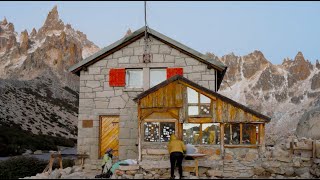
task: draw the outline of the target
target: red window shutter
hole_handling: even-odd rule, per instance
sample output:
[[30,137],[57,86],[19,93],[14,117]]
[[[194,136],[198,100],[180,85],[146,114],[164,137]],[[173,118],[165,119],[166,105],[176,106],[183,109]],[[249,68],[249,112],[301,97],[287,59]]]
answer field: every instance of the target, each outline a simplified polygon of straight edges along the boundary
[[109,76],[109,86],[125,86],[125,73],[126,73],[125,69],[110,69]]
[[167,79],[168,79],[173,76],[178,75],[184,76],[183,75],[183,68],[167,68]]

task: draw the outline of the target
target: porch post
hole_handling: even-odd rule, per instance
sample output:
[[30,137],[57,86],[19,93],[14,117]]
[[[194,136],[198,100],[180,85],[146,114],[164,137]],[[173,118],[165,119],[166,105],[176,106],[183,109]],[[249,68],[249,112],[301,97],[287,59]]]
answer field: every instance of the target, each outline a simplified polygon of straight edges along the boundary
[[224,123],[220,123],[220,143],[221,153],[224,158]]
[[137,119],[138,123],[138,162],[141,162],[141,114],[140,101],[138,101],[138,121]]
[[265,152],[265,124],[259,124],[259,140],[260,148],[261,152]]

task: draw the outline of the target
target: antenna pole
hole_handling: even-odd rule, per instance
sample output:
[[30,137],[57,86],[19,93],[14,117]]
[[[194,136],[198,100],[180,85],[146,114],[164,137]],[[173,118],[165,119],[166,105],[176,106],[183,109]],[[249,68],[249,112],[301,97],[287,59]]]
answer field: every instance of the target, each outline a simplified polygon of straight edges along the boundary
[[143,57],[143,61],[144,63],[148,63],[151,62],[151,56],[149,50],[150,46],[149,48],[148,39],[149,41],[148,36],[147,29],[148,31],[147,22],[146,1],[144,1],[144,8],[145,24],[145,35],[144,40],[145,44]]

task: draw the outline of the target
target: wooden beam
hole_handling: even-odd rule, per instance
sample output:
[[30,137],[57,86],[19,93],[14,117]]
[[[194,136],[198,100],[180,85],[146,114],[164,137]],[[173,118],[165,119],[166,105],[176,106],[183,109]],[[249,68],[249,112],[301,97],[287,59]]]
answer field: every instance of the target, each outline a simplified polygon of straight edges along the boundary
[[316,158],[316,140],[313,140],[312,145],[313,145],[312,148],[312,152],[313,158]]
[[240,123],[240,144],[242,144],[243,134],[243,125],[244,124]]
[[224,145],[225,148],[257,148],[261,145]]
[[138,162],[141,162],[141,117],[142,119],[141,114],[141,109],[140,107],[141,103],[139,99],[138,106]]
[[265,152],[265,124],[259,124],[259,139],[261,140],[259,140],[261,147],[261,151],[264,152]]
[[220,123],[220,146],[222,157],[224,157],[224,123]]

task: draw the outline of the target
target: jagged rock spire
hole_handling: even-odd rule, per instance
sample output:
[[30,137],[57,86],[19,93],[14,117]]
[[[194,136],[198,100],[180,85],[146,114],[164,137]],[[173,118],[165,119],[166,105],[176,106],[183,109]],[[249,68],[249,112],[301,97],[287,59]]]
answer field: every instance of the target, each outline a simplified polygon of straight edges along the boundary
[[306,61],[302,53],[302,52],[299,51],[295,57],[294,61]]
[[8,21],[7,23],[7,20],[5,16],[3,20],[1,23],[3,25],[7,25]]
[[34,28],[33,27],[31,34],[30,35],[31,37],[35,37],[37,33],[36,29]]
[[22,51],[22,52],[26,52],[28,50],[29,44],[29,39],[27,30],[23,30],[25,31],[21,32],[20,39],[20,47]]
[[49,25],[53,23],[54,22],[58,22],[59,20],[59,16],[56,4],[51,11],[49,13],[45,22],[45,25]]

